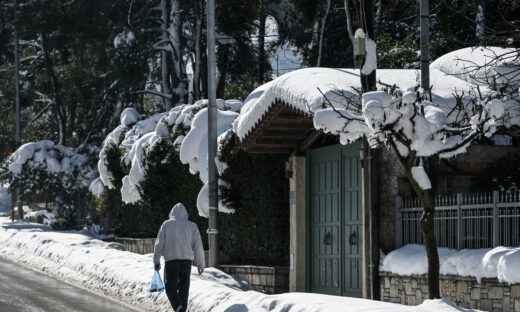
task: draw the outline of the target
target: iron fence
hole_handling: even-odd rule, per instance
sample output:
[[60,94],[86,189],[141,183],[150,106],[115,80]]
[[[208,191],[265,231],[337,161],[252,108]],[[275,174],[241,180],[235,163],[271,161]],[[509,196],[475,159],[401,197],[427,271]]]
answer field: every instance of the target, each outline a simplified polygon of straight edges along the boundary
[[[438,246],[458,249],[467,248],[489,248],[499,246],[520,246],[520,191],[508,192],[495,191],[491,193],[453,194],[439,195],[435,197],[435,233]],[[402,198],[398,196],[395,203],[396,211],[396,247],[411,243],[423,244],[422,237],[419,227],[420,218],[422,213],[422,206],[418,198]]]

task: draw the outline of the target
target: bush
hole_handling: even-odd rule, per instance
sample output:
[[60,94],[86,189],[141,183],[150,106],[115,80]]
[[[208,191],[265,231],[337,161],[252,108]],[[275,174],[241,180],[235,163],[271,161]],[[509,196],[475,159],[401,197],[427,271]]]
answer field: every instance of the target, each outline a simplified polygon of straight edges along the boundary
[[87,157],[76,153],[70,148],[55,144],[47,139],[39,142],[33,142],[22,145],[9,159],[9,169],[8,176],[11,182],[10,188],[13,192],[18,186],[25,201],[33,199],[38,202],[44,199],[55,203],[58,217],[63,218],[66,222],[63,226],[67,229],[75,224],[80,204],[78,200],[81,194],[85,194],[94,173],[87,161]]
[[386,69],[410,69],[419,68],[420,66],[419,53],[418,55],[419,48],[412,35],[408,35],[403,39],[395,39],[388,33],[378,36],[377,41],[378,67]]
[[[121,159],[126,151],[115,147],[105,148],[105,163],[113,178],[114,189],[105,188],[101,195],[93,201],[94,207],[102,216],[108,218],[111,222],[116,234],[120,236],[141,237],[155,237],[162,223],[169,218],[169,213],[174,205],[179,202],[184,204],[188,212],[190,220],[196,223],[199,227],[201,234],[207,229],[207,219],[198,216],[196,205],[197,196],[202,184],[197,176],[190,173],[188,166],[181,163],[178,154],[173,146],[176,136],[185,134],[186,129],[176,127],[169,136],[160,140],[145,156],[145,161],[147,168],[144,180],[140,183],[139,192],[141,196],[141,200],[133,204],[127,204],[123,202],[121,197],[122,179],[129,173],[130,167]],[[204,243],[207,241],[206,235],[201,235]]]
[[235,214],[219,214],[219,241],[221,250],[231,256],[233,263],[241,264],[288,266],[289,260],[289,183],[285,175],[285,166],[286,156],[274,155],[255,155],[236,148],[233,137],[224,147],[221,154],[221,160],[227,163],[228,167],[222,175],[221,178],[225,185],[221,187],[221,198],[224,203],[235,210]]
[[148,206],[151,213],[147,218],[148,230],[156,234],[163,221],[167,219],[172,207],[177,203],[183,203],[188,212],[189,220],[197,224],[199,228],[204,244],[207,240],[206,234],[207,226],[207,219],[199,216],[196,204],[198,192],[202,187],[202,183],[197,175],[192,175],[189,171],[189,166],[185,165],[180,162],[178,152],[174,149],[169,140],[162,140],[147,157],[147,162],[149,166],[144,179],[141,183],[140,191],[143,203]]

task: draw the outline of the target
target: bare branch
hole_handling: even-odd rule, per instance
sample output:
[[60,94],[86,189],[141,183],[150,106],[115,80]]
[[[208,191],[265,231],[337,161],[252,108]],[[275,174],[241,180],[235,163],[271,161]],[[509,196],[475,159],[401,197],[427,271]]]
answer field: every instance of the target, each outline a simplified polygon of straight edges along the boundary
[[135,92],[136,93],[146,93],[154,95],[165,98],[170,99],[172,99],[172,95],[170,94],[166,94],[158,91],[150,90],[140,90]]

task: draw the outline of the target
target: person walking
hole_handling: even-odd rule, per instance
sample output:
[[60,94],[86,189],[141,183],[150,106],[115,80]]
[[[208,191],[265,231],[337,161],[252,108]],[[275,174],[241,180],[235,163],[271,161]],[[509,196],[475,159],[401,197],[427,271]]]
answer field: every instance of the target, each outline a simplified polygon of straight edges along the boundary
[[205,266],[204,252],[201,238],[199,230],[196,224],[188,220],[188,214],[183,204],[179,203],[174,206],[169,215],[169,219],[162,224],[157,237],[155,245],[153,261],[155,270],[160,270],[160,259],[163,255],[165,261],[164,276],[166,294],[175,312],[186,312],[188,301],[192,260],[197,265],[199,275],[203,273]]

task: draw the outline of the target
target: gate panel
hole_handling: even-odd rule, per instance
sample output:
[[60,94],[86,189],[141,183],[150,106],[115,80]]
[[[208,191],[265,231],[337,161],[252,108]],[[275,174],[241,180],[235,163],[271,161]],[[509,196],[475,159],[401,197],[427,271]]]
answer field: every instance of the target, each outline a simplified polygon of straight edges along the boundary
[[341,295],[341,233],[340,235],[341,227],[340,210],[341,202],[341,159],[338,146],[318,150],[320,151],[311,152],[312,165],[311,163],[311,196],[312,200],[311,215],[311,227],[312,237],[311,248],[312,278],[311,287],[313,292],[335,295]]
[[343,296],[362,297],[362,237],[362,194],[361,171],[359,156],[360,143],[355,143],[343,147],[342,152],[342,158],[343,168],[342,173],[344,182],[342,187],[343,199],[343,209],[344,213],[342,222],[344,231],[343,251],[344,269]]
[[362,240],[361,211],[361,173],[358,153],[360,144],[356,143],[346,146],[336,145],[309,151],[310,188],[309,189],[311,245],[310,261],[311,277],[311,291],[325,294],[361,297],[362,293],[361,262],[361,244]]

